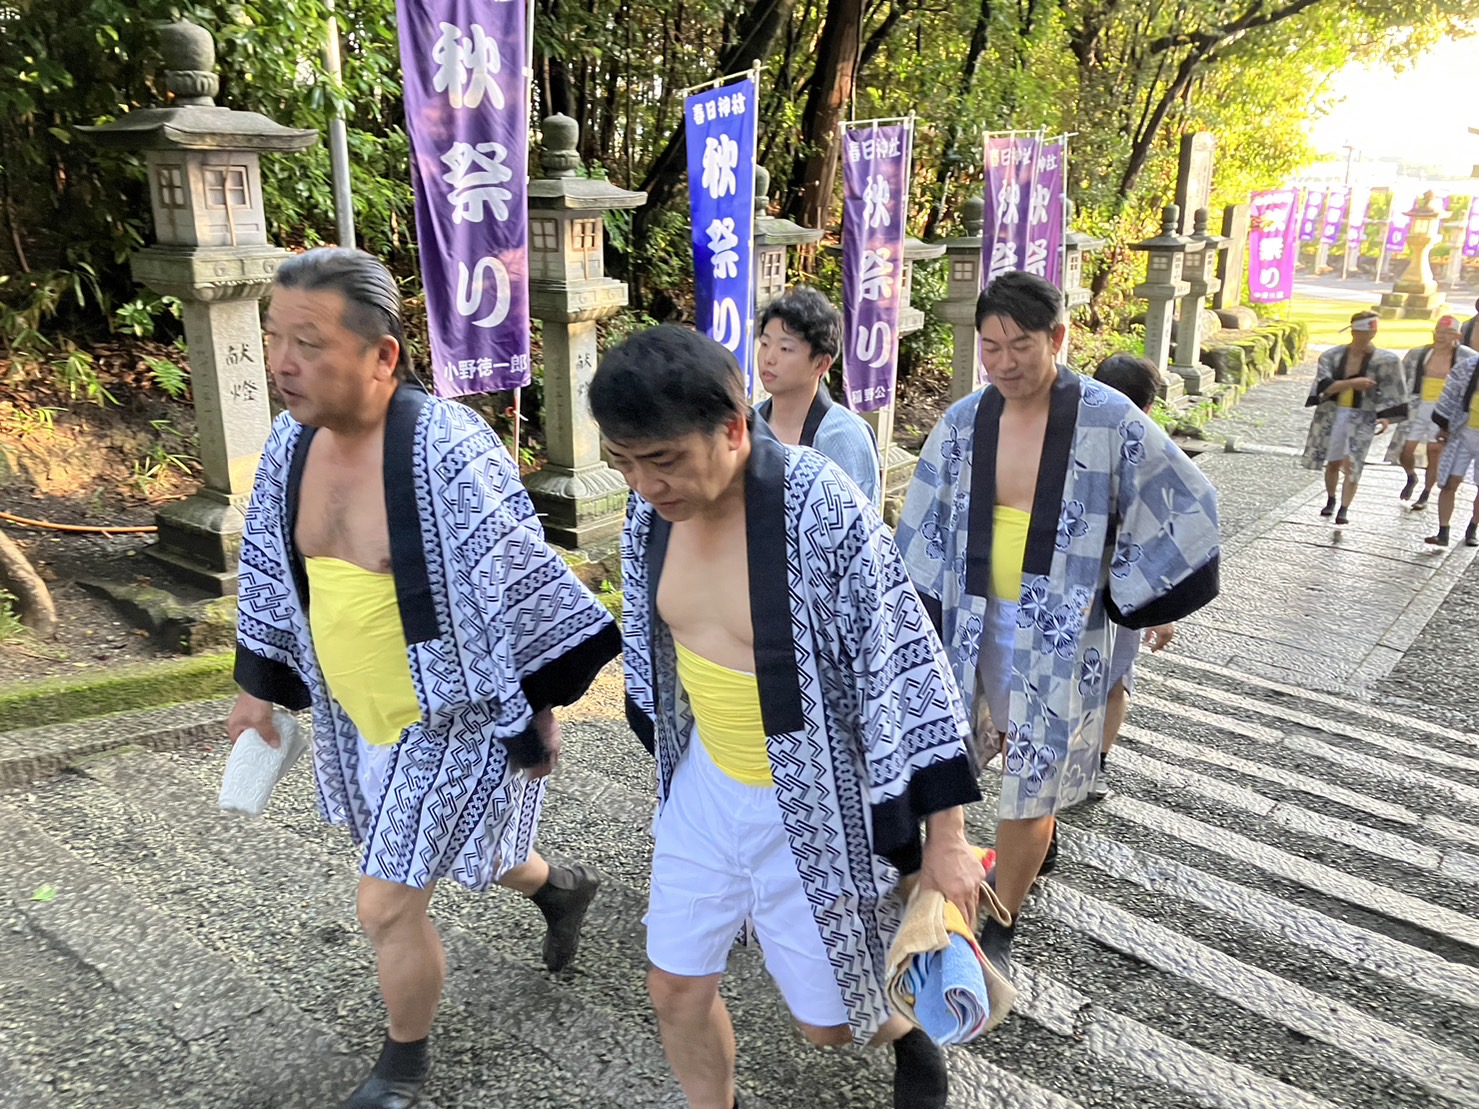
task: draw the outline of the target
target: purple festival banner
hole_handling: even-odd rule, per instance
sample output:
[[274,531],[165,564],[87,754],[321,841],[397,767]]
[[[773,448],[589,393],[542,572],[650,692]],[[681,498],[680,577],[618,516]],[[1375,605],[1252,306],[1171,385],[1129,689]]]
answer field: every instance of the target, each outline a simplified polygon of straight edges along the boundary
[[1025,259],[1021,267],[1025,271],[1042,277],[1055,286],[1061,285],[1063,260],[1062,253],[1064,226],[1064,184],[1066,171],[1067,137],[1060,137],[1043,144],[1037,161],[1036,178],[1033,182],[1027,222]]
[[898,326],[903,290],[903,256],[908,210],[912,124],[902,123],[849,126],[843,133],[843,376],[848,407],[855,411],[872,411],[888,406],[894,399],[898,357]]
[[1002,273],[1023,268],[1027,252],[1027,218],[1042,142],[1040,134],[987,134],[985,141],[985,214],[981,276],[983,288]]
[[1298,229],[1297,213],[1298,191],[1291,188],[1252,194],[1250,199],[1249,284],[1250,302],[1257,304],[1274,303],[1292,298],[1295,255],[1295,236]]
[[1320,229],[1321,214],[1325,198],[1325,190],[1311,188],[1306,191],[1299,227],[1298,241],[1302,243],[1314,241]]
[[1479,256],[1479,194],[1471,199],[1462,247],[1462,253],[1464,257],[1474,257]]
[[1319,242],[1327,246],[1333,246],[1338,242],[1342,226],[1346,219],[1351,196],[1350,189],[1342,187],[1335,187],[1330,190],[1325,209],[1322,229]]
[[1351,194],[1349,223],[1346,236],[1347,250],[1359,250],[1363,243],[1364,230],[1369,218],[1371,195],[1369,188],[1355,188]]
[[1398,195],[1394,192],[1391,197],[1391,204],[1385,250],[1390,254],[1398,255],[1405,249],[1412,219],[1406,214],[1416,201],[1408,201],[1398,204]]
[[442,397],[522,387],[530,381],[527,185],[529,106],[523,59],[526,51],[525,4],[506,0],[397,0],[406,125],[411,143],[416,222],[426,299],[435,390]]
[[752,396],[755,388],[754,283],[754,185],[758,109],[755,81],[749,78],[687,96],[685,103],[686,135],[697,329],[734,353],[744,372]]

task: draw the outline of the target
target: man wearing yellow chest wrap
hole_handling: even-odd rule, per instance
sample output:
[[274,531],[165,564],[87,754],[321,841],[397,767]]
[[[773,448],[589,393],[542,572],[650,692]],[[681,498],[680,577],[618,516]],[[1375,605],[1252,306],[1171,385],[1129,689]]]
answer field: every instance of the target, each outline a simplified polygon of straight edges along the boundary
[[807,1038],[818,1045],[892,1042],[896,1062],[894,1104],[901,1109],[945,1109],[944,1057],[929,1037],[889,1009],[885,956],[901,924],[900,875],[913,872],[973,919],[983,870],[964,838],[963,804],[980,798],[967,748],[968,721],[943,653],[886,528],[865,496],[837,465],[815,451],[786,446],[751,412],[740,367],[727,349],[693,331],[667,326],[640,333],[604,356],[589,396],[606,450],[635,493],[623,537],[624,630],[629,722],[658,761],[659,808],[647,924],[648,982],[668,1060],[694,1109],[729,1109],[736,1104],[734,1034],[718,989],[730,947],[747,919],[752,921],[770,973]]
[[1428,507],[1430,495],[1437,484],[1442,448],[1438,441],[1440,429],[1432,417],[1450,371],[1456,365],[1476,352],[1461,344],[1456,318],[1446,315],[1436,322],[1432,344],[1409,350],[1403,359],[1403,371],[1409,392],[1408,417],[1393,433],[1386,461],[1399,463],[1407,473],[1407,480],[1399,495],[1400,500],[1408,500],[1417,486],[1416,455],[1420,446],[1424,449],[1426,469],[1421,493],[1411,507],[1416,512]]
[[583,866],[551,867],[533,849],[546,776],[560,750],[553,706],[573,703],[620,648],[615,624],[549,548],[507,451],[483,421],[463,405],[433,398],[411,379],[395,280],[380,262],[359,251],[325,247],[290,259],[279,268],[265,327],[271,376],[285,403],[259,467],[242,541],[236,677],[242,691],[227,724],[232,740],[251,727],[275,746],[272,705],[314,710],[314,765],[322,815],[349,828],[361,855],[357,913],[374,946],[390,1027],[374,1070],[343,1104],[348,1109],[405,1109],[416,1104],[430,1068],[428,1035],[442,990],[445,959],[427,908],[437,882],[446,877],[478,891],[497,883],[529,896],[546,920],[544,963],[555,970],[571,961],[597,879]]

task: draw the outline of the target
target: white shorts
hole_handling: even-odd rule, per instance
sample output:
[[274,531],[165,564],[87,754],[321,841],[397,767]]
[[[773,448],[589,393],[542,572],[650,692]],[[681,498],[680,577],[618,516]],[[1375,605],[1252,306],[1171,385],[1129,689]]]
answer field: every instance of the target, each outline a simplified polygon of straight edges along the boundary
[[646,915],[648,960],[669,974],[698,977],[724,972],[728,954],[747,919],[752,920],[768,970],[797,1021],[821,1028],[849,1025],[849,1017],[789,846],[773,787],[752,787],[733,780],[716,766],[695,733],[676,772],[670,794],[657,819],[649,908]]
[[1332,425],[1326,460],[1327,464],[1343,461],[1353,455],[1351,438],[1357,420],[1361,414],[1361,409],[1354,407],[1343,407],[1338,409]]
[[986,738],[988,747],[995,745],[996,735],[981,737],[978,730],[985,728],[994,733],[1005,733],[1008,727],[1019,604],[989,596],[979,647],[977,670],[978,697],[990,714],[990,722],[983,721],[978,710],[976,718],[979,739]]
[[1431,419],[1437,402],[1420,401],[1410,410],[1405,442],[1430,444],[1435,442],[1440,427]]

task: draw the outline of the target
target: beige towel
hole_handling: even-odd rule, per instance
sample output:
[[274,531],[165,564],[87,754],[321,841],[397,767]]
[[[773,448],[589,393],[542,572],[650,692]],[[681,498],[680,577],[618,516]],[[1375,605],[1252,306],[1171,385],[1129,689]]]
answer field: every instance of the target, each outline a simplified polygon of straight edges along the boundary
[[[915,955],[943,950],[950,942],[951,933],[961,929],[947,924],[947,909],[956,922],[963,922],[960,914],[939,892],[916,887],[908,900],[903,922],[890,948],[886,965],[887,993],[894,1010],[918,1027],[913,1008],[913,996],[904,985],[905,972]],[[982,967],[991,1011],[984,1031],[989,1032],[1004,1021],[1011,1011],[1017,996],[1016,987],[983,958]],[[1011,926],[1011,918],[994,889],[983,881],[981,889],[981,902],[984,909],[1004,926]],[[968,929],[964,934],[975,940]]]

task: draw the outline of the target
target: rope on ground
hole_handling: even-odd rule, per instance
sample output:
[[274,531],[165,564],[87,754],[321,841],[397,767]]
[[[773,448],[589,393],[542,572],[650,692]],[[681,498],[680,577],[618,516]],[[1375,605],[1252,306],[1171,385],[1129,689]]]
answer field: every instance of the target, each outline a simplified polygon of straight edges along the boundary
[[17,525],[73,533],[112,535],[139,534],[152,534],[158,531],[157,526],[106,526],[72,525],[31,519],[0,511],[0,519]]

